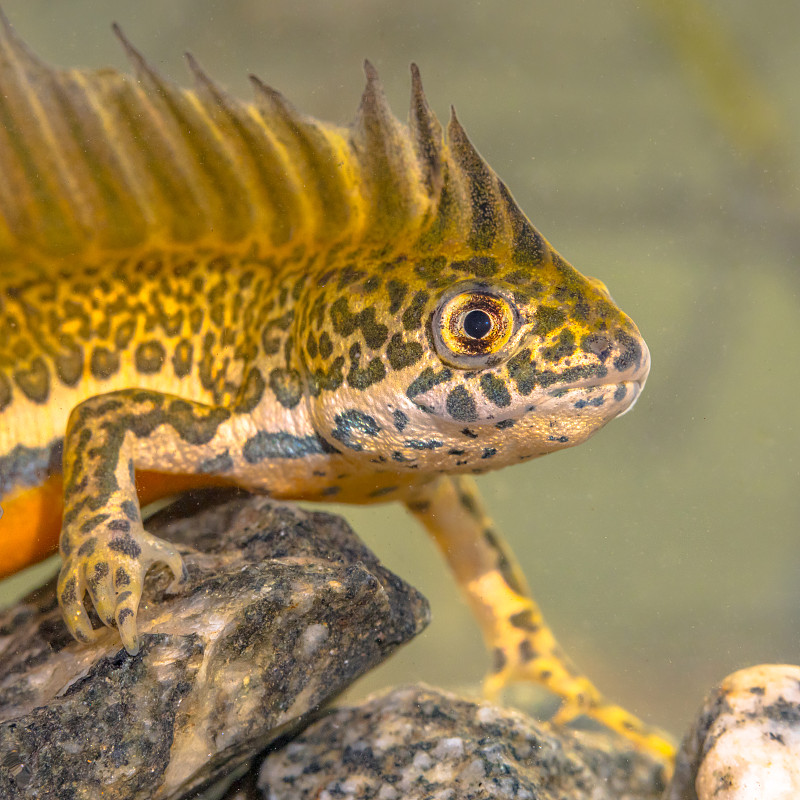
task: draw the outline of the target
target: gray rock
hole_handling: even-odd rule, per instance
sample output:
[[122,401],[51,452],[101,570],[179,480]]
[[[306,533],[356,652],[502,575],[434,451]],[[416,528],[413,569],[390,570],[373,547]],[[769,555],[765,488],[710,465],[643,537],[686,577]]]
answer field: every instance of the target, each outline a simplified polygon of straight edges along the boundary
[[190,580],[174,594],[168,593],[169,575],[163,568],[150,571],[140,612],[141,653],[133,658],[121,648],[114,631],[107,631],[96,645],[84,646],[72,641],[63,625],[51,585],[0,616],[0,798],[104,798],[164,800],[186,796],[236,768],[273,739],[304,723],[322,704],[422,629],[429,618],[425,599],[378,564],[341,519],[322,513],[309,513],[243,494],[191,495],[147,523],[150,530],[182,546]]
[[338,709],[321,718],[281,749],[267,755],[256,780],[252,775],[232,787],[225,800],[481,800],[485,798],[507,798],[517,800],[657,800],[664,790],[664,766],[631,749],[629,744],[612,735],[568,731],[531,720],[519,712],[469,700],[423,686],[397,689],[355,708]]
[[664,800],[796,800],[800,795],[800,667],[792,665],[760,665],[735,672],[710,693],[693,728],[685,739],[677,759],[675,775]]

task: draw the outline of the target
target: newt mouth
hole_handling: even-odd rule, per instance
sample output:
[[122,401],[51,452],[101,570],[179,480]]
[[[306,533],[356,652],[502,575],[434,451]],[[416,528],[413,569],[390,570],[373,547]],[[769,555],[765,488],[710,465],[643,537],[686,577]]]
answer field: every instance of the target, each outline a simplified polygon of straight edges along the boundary
[[634,406],[640,397],[646,383],[649,374],[651,363],[651,359],[649,349],[642,339],[640,343],[642,354],[640,364],[633,374],[621,384],[627,387],[629,393],[633,395],[627,407],[620,412],[617,416],[621,416],[629,412]]
[[592,380],[583,380],[570,386],[551,391],[550,396],[572,405],[575,410],[589,412],[594,410],[609,419],[621,416],[629,412],[638,400],[646,383],[650,368],[650,355],[647,346],[641,341],[641,357],[633,364],[623,370],[616,370]]
[[618,385],[625,390],[625,397],[630,398],[627,407],[620,411],[617,415],[618,418],[628,413],[635,405],[641,395],[642,390],[644,386],[645,381],[632,380],[624,382]]

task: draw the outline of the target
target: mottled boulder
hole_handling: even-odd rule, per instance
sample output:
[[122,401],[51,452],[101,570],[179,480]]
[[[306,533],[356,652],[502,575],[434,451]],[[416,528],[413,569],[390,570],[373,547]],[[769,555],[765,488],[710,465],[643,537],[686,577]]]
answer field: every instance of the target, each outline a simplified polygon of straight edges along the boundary
[[800,667],[791,665],[762,665],[738,671],[727,677],[707,698],[693,729],[685,739],[677,760],[675,775],[664,800],[797,800],[800,796]]
[[140,611],[141,653],[131,658],[110,630],[93,646],[82,646],[71,640],[59,616],[51,585],[0,616],[0,798],[159,800],[184,797],[234,769],[275,738],[303,724],[325,702],[423,628],[429,613],[423,597],[382,567],[341,519],[322,513],[309,513],[260,498],[230,492],[190,495],[149,521],[148,529],[180,545],[189,571],[189,582],[174,594],[168,593],[169,575],[163,568],[151,571]]
[[468,700],[423,685],[397,689],[355,708],[337,709],[316,722],[281,749],[269,754],[259,770],[232,787],[225,800],[483,800],[490,798],[521,800],[657,800],[664,791],[663,765],[631,749],[629,744],[612,735],[573,732],[536,722],[518,712]]

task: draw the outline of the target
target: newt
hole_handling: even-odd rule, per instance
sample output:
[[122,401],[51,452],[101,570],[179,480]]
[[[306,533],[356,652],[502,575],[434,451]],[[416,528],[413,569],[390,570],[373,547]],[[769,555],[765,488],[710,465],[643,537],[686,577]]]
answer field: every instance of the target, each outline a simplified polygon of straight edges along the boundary
[[0,500],[0,576],[12,573],[59,549],[63,560],[56,589],[66,625],[81,646],[91,646],[107,628],[92,629],[87,603],[132,656],[140,649],[137,610],[147,569],[162,561],[180,583],[185,569],[178,549],[145,531],[140,505],[186,487],[233,484],[277,498],[359,503],[402,502],[433,536],[471,605],[493,659],[484,690],[492,697],[511,681],[534,680],[562,698],[558,721],[586,714],[667,759],[673,745],[624,709],[606,700],[557,645],[510,551],[485,510],[472,476],[578,445],[635,404],[647,378],[651,357],[638,329],[599,281],[579,274],[537,231],[470,141],[454,112],[444,129],[426,102],[418,68],[413,65],[409,123],[394,118],[372,64],[365,63],[366,86],[353,124],[341,128],[306,116],[255,76],[252,103],[232,98],[189,57],[194,87],[182,88],[160,77],[116,28],[135,71],[54,69],[38,59],[3,19],[0,30]]

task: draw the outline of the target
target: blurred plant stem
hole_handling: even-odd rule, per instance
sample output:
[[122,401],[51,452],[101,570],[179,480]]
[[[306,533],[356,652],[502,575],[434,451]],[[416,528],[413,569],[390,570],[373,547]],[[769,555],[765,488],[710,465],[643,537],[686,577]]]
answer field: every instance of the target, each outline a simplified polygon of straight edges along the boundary
[[[739,216],[745,217],[750,224],[777,225],[775,231],[796,254],[800,238],[797,233],[800,210],[795,150],[791,145],[792,139],[779,109],[757,77],[722,17],[712,12],[703,0],[644,0],[642,8],[647,9],[655,20],[659,32],[673,50],[703,98],[703,106],[717,124],[740,158],[750,187],[755,193],[739,198]],[[758,14],[758,6],[754,3],[752,13]]]

